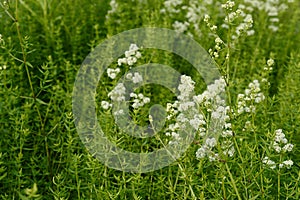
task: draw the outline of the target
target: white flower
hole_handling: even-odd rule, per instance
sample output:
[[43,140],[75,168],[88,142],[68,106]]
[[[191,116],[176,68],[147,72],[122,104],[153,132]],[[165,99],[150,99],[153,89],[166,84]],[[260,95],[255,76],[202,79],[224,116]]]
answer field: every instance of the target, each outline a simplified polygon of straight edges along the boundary
[[130,44],[129,50],[135,52],[139,50],[139,47],[135,44]]
[[130,93],[130,97],[137,98],[139,96],[135,93]]
[[125,101],[125,96],[124,96],[126,92],[126,89],[123,83],[119,83],[112,91],[108,93],[108,98],[109,96],[111,100],[116,101]]
[[203,115],[199,114],[198,114],[194,116],[194,118],[189,121],[191,126],[194,126],[192,127],[196,130],[198,130],[199,126],[204,125],[207,123],[202,119],[204,119]]
[[226,130],[224,131],[223,131],[221,135],[223,136],[221,137],[232,137],[233,136],[233,132],[230,130]]
[[275,169],[276,167],[276,163],[268,158],[269,157],[265,157],[262,161],[264,164],[268,165],[271,169]]
[[1,67],[0,65],[0,70],[6,70],[8,68],[6,67],[8,66],[4,65]]
[[111,10],[109,10],[106,16],[106,19],[108,19],[112,14],[116,12],[118,7],[118,2],[117,4],[116,0],[111,0],[110,2]]
[[138,83],[143,81],[143,77],[137,72],[135,72],[132,78],[133,83]]
[[130,80],[132,79],[133,75],[132,73],[127,73],[125,77]]
[[224,149],[224,154],[230,156],[228,157],[232,157],[233,156],[235,152],[235,149],[232,145],[231,147],[225,150]]
[[106,110],[110,107],[113,105],[106,101],[101,101],[101,107]]
[[180,112],[185,111],[186,111],[190,108],[193,108],[195,105],[195,103],[191,101],[190,102],[186,102],[180,103],[178,109]]
[[291,168],[292,165],[294,164],[292,160],[285,160],[287,161],[283,161],[283,163],[288,169]]
[[120,110],[119,110],[115,112],[114,111],[114,115],[118,116],[119,115],[123,115],[124,114],[124,110],[122,109]]
[[274,61],[274,60],[270,58],[267,62],[267,64],[269,67],[273,66],[275,62]]
[[215,146],[217,143],[216,139],[214,138],[207,138],[205,143],[208,147],[212,148],[215,147]]
[[204,148],[202,147],[198,149],[196,153],[196,157],[197,159],[201,159],[205,157],[206,155],[206,151],[208,151]]
[[280,153],[282,149],[278,144],[279,143],[274,142],[273,146],[274,150],[278,153]]
[[137,94],[133,93],[130,93],[130,97],[134,98],[133,101],[132,107],[136,109],[143,106],[148,103],[150,102],[150,98],[146,97],[141,93]]
[[108,68],[107,71],[108,76],[112,79],[115,79],[117,75],[120,71],[120,69],[118,68],[114,69],[110,68]]
[[179,33],[181,33],[185,32],[188,28],[189,24],[188,22],[183,22],[185,23],[181,22],[175,21],[172,26],[173,26],[173,27],[175,30],[176,31]]
[[181,139],[179,134],[175,132],[172,132],[171,135],[175,140],[180,140]]
[[146,104],[150,102],[150,98],[148,97],[144,97],[143,99],[143,103]]
[[137,59],[141,57],[141,53],[137,50],[139,50],[139,47],[135,44],[131,44],[128,51],[125,51],[125,58],[119,58],[118,61],[118,65],[121,66],[123,64],[127,64],[127,65],[131,66],[137,62]]
[[125,64],[127,63],[127,59],[125,58],[121,58],[119,59],[118,60],[118,66],[122,66],[120,65]]
[[174,131],[178,129],[180,127],[178,123],[174,123],[176,124],[170,124],[168,128],[169,130]]
[[142,55],[141,54],[138,50],[135,55],[136,58],[141,58]]
[[275,131],[275,140],[274,138],[275,142],[283,143],[286,143],[285,135],[282,130],[283,129],[278,129],[276,130]]
[[273,25],[269,25],[268,28],[274,32],[277,32],[279,29],[277,26]]
[[294,145],[290,143],[287,144],[282,148],[284,152],[289,152],[293,150]]
[[[184,123],[189,121],[188,117],[187,119],[186,116],[182,113],[181,113],[177,116],[176,121],[177,122],[179,122]],[[180,125],[178,123],[175,124]],[[179,125],[178,127],[180,127]]]
[[180,93],[180,95],[178,97],[179,100],[185,101],[189,98],[191,94],[194,90],[194,87],[195,83],[191,78],[190,76],[182,75],[181,78],[180,83],[178,87],[178,89]]
[[204,22],[208,23],[208,22],[210,18],[211,17],[207,14],[205,14],[204,17]]

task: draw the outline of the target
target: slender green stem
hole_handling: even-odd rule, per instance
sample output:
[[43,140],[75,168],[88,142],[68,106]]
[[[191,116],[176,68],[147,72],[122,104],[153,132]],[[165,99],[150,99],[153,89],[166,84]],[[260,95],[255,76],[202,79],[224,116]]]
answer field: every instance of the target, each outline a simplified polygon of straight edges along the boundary
[[236,185],[235,181],[231,173],[227,163],[225,162],[226,169],[228,173],[232,184],[236,194],[238,198],[238,200],[241,200],[241,198],[237,188]]
[[[190,180],[188,178],[187,173],[186,175],[185,171],[180,163],[178,162],[177,164],[180,169],[180,170],[183,175],[184,179],[186,183],[187,184],[188,184],[190,192],[191,192],[192,198],[192,199],[196,200],[197,198],[194,192],[191,183],[190,185]],[[168,148],[167,150],[166,146],[156,132],[155,128],[151,120],[150,119],[150,124],[151,124],[153,131],[154,129],[156,139],[158,139],[161,144],[162,144],[169,154],[175,161],[176,159],[172,153],[168,151]]]

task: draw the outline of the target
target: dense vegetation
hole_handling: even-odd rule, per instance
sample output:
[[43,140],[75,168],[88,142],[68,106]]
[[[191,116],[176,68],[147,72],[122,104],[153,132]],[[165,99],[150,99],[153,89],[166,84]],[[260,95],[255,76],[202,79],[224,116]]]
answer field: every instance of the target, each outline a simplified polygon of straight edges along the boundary
[[[238,0],[234,1],[216,0],[134,0],[128,1],[114,0],[86,1],[50,0],[0,0],[0,199],[264,199],[300,199],[300,193],[300,146],[300,2],[296,0]],[[156,27],[173,29],[179,33],[188,35],[198,42],[211,56],[218,67],[226,87],[227,118],[223,136],[217,141],[204,141],[202,137],[207,130],[198,128],[195,140],[181,157],[177,161],[166,167],[146,173],[133,173],[116,170],[108,167],[90,154],[81,141],[75,126],[72,110],[72,92],[77,73],[86,57],[97,45],[116,34],[128,30],[142,27]],[[165,146],[156,137],[136,140],[119,132],[112,117],[108,94],[117,84],[117,79],[131,67],[125,62],[119,67],[117,58],[110,68],[121,68],[114,78],[112,74],[104,74],[98,85],[96,98],[98,119],[109,138],[119,146],[133,152],[147,152]],[[207,89],[200,76],[187,61],[172,53],[153,49],[144,49],[137,46],[141,54],[131,68],[146,63],[163,63],[192,78],[189,83],[195,83],[193,89],[199,94]],[[152,101],[143,108],[133,106],[131,101],[131,116],[135,123],[144,125],[148,123],[148,112],[151,105],[158,103],[164,106],[175,101],[174,94],[165,88],[148,85],[137,90]],[[176,134],[159,132],[165,144],[176,141]],[[207,125],[211,114],[207,106],[198,102],[206,117]]]

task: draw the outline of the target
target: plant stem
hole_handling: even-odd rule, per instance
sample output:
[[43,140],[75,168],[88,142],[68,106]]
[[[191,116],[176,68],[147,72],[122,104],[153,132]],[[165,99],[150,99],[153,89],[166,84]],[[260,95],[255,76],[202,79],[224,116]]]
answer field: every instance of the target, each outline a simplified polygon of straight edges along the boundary
[[238,200],[241,200],[241,197],[240,196],[237,188],[234,180],[229,168],[227,163],[225,163],[226,169],[228,173],[232,184],[238,198]]

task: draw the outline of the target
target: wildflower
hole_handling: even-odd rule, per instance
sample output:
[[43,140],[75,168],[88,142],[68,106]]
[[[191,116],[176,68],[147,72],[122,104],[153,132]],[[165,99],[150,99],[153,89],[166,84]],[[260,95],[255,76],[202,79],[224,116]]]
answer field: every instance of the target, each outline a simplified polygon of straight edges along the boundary
[[204,18],[204,22],[208,23],[210,19],[210,16],[207,14],[205,14]]
[[283,161],[283,163],[288,169],[291,168],[292,165],[294,164],[292,160],[285,160],[287,161]]
[[188,29],[189,23],[187,22],[183,22],[185,23],[181,22],[175,21],[172,26],[173,26],[173,27],[178,33],[182,33],[186,31]]
[[[288,142],[286,138],[285,139],[285,135],[282,130],[283,129],[278,129],[276,130],[275,131],[275,136],[274,140],[273,145],[274,150],[278,153],[285,152],[289,152],[293,150],[294,145],[290,143],[286,143]],[[281,148],[281,144],[286,144],[282,147]]]
[[118,66],[121,66],[122,64],[126,64],[130,66],[131,66],[137,62],[137,59],[141,57],[141,53],[137,50],[139,50],[139,47],[135,44],[131,44],[129,48],[129,50],[125,51],[125,58],[119,58],[117,62],[118,62]]
[[146,97],[141,93],[137,94],[133,93],[130,93],[130,97],[133,97],[134,98],[133,101],[132,107],[136,109],[143,106],[148,103],[150,102],[150,98]]
[[207,138],[206,141],[206,145],[211,148],[215,147],[217,143],[216,139],[214,138]]
[[184,102],[180,103],[179,108],[178,106],[178,110],[181,111],[179,112],[186,111],[190,108],[194,107],[195,105],[196,104],[192,101],[187,101],[189,102]]
[[112,79],[115,79],[117,75],[120,71],[120,69],[118,68],[114,69],[110,68],[108,68],[107,71],[108,76]]
[[143,81],[143,77],[137,72],[135,72],[132,78],[133,83],[138,83]]
[[111,99],[111,100],[116,101],[125,101],[125,95],[124,97],[126,90],[126,89],[123,83],[119,83],[112,91],[108,93],[108,97],[112,98]]
[[249,84],[247,89],[246,87],[244,94],[238,94],[237,101],[237,113],[240,114],[244,112],[250,113],[254,113],[256,109],[254,104],[253,106],[253,103],[259,104],[258,103],[262,102],[265,98],[264,94],[259,91],[261,91],[260,86],[260,82],[259,84],[258,80],[255,80],[250,83]]
[[194,87],[195,83],[191,78],[191,77],[184,75],[182,75],[180,79],[180,83],[178,87],[179,92],[180,90],[180,96],[179,94],[178,99],[183,101],[188,99],[188,96],[189,98],[191,94],[194,90]]
[[106,16],[106,19],[109,19],[111,15],[112,15],[117,12],[118,6],[118,2],[117,4],[116,0],[111,0],[110,3],[111,10],[109,10]]
[[274,61],[271,57],[267,62],[267,64],[269,67],[273,66],[275,62]]
[[101,107],[106,110],[110,108],[108,107],[111,107],[113,105],[106,101],[101,101]]
[[221,5],[222,8],[225,9],[229,10],[233,8],[235,6],[235,2],[231,1],[227,1],[226,3]]
[[272,169],[275,169],[276,167],[276,163],[268,158],[269,157],[265,157],[262,161],[263,163]]
[[294,145],[290,143],[287,144],[282,148],[284,152],[289,152],[293,150]]
[[[152,115],[149,115],[149,121],[152,125],[153,122],[153,118]],[[167,136],[167,133],[166,134]]]
[[196,114],[193,119],[192,118],[189,122],[191,126],[192,125],[195,130],[198,130],[199,126],[207,124],[206,123],[204,119],[204,116],[201,114]]
[[115,117],[116,116],[125,114],[124,113],[124,110],[122,109],[119,110],[114,112]]
[[198,149],[196,153],[196,157],[197,159],[201,159],[205,157],[206,155],[206,149],[205,149],[202,147]]

